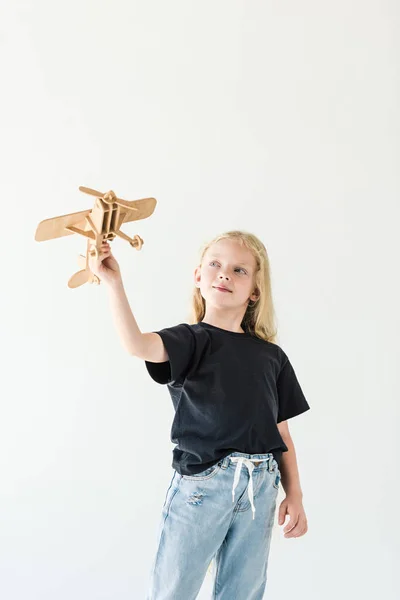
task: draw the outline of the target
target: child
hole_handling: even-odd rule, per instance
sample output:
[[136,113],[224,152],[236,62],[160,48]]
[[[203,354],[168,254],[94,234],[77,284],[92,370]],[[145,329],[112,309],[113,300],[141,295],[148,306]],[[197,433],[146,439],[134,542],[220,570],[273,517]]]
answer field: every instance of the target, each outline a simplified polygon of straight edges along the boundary
[[265,246],[255,235],[241,231],[229,231],[217,237],[204,247],[194,274],[193,310],[190,324],[182,323],[153,332],[141,333],[130,309],[124,289],[118,264],[112,254],[108,243],[103,244],[104,254],[90,262],[90,268],[107,286],[117,329],[127,352],[144,360],[149,374],[156,382],[167,385],[175,410],[171,433],[174,473],[165,497],[158,537],[158,550],[153,564],[147,600],[195,600],[201,587],[210,562],[214,557],[216,566],[213,597],[222,600],[262,600],[266,586],[268,557],[280,480],[287,494],[279,508],[279,524],[283,525],[287,513],[291,519],[285,528],[285,537],[299,537],[307,531],[295,451],[286,420],[307,411],[309,407],[288,357],[276,342],[269,262]]

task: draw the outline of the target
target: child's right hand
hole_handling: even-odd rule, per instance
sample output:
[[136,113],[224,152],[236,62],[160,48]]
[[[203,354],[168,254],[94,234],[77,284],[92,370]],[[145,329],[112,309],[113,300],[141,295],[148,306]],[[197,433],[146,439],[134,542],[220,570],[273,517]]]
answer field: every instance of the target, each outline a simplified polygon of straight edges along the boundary
[[106,284],[112,285],[118,283],[122,280],[119,265],[111,251],[109,242],[103,241],[99,255],[97,259],[89,255],[89,268],[100,280]]

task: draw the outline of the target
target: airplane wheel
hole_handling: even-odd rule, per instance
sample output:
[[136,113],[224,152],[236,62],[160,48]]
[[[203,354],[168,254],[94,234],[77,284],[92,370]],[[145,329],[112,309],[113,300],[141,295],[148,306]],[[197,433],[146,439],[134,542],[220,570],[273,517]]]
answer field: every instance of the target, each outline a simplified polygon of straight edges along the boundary
[[132,242],[130,242],[132,247],[137,248],[135,249],[140,250],[143,244],[144,243],[142,237],[141,239],[139,235],[135,235]]

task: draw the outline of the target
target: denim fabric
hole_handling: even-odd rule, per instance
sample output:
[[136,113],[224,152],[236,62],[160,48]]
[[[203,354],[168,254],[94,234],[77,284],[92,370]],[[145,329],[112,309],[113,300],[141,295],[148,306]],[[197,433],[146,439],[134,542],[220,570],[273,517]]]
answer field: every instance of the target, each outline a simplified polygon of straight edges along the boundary
[[[158,532],[158,547],[151,571],[147,600],[196,600],[211,561],[214,557],[212,599],[217,600],[262,600],[267,583],[267,567],[277,498],[281,474],[272,453],[264,454],[249,454],[233,452],[211,467],[196,475],[184,476],[175,471],[167,491]],[[264,462],[254,462],[248,467],[240,461],[239,465],[230,457],[241,457],[245,459],[264,459]],[[249,496],[249,486],[250,476],[253,482],[254,519]],[[236,469],[240,469],[235,489],[233,498],[234,477]]]

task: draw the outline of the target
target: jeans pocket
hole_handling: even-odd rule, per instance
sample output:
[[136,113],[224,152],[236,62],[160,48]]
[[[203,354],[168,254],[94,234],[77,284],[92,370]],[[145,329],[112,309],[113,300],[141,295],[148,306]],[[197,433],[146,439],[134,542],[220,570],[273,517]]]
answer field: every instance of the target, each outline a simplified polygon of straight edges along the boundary
[[166,493],[164,503],[162,509],[164,510],[166,507],[171,497],[177,489],[175,479],[178,474],[175,469],[168,488]]
[[199,473],[190,475],[182,475],[182,479],[189,480],[202,480],[209,479],[217,474],[221,468],[222,463],[220,460],[219,462],[215,464],[203,471]]
[[273,486],[277,489],[279,489],[279,485],[281,478],[281,474],[278,468],[277,468],[272,472],[273,480]]

